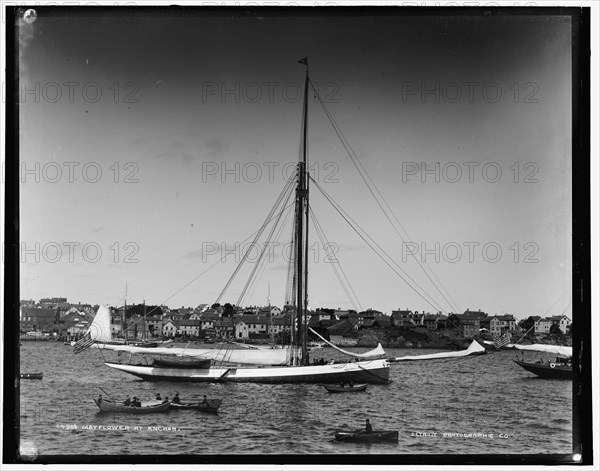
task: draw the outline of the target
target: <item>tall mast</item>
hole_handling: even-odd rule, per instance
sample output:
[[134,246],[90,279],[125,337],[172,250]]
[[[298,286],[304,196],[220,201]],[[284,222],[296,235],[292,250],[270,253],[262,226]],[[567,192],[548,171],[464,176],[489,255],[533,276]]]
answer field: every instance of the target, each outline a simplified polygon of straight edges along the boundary
[[308,67],[308,59],[305,57],[298,62],[306,66],[306,72],[303,111],[302,140],[302,153],[300,162],[298,164],[298,173],[296,193],[296,227],[297,295],[297,320],[298,346],[301,350],[300,364],[307,364],[306,326],[306,310],[307,298],[306,293],[308,250],[308,219],[305,227],[305,219],[308,213],[308,190],[306,173],[307,159],[308,101],[308,88],[309,84]]

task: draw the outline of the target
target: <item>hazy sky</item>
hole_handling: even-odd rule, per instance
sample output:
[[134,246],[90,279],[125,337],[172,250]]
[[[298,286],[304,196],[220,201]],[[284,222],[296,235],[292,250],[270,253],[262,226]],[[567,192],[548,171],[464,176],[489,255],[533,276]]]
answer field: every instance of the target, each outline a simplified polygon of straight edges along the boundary
[[[472,309],[524,316],[571,313],[571,26],[568,17],[401,17],[350,16],[322,17],[209,17],[187,11],[185,16],[161,11],[131,17],[109,11],[61,16],[39,10],[37,20],[21,25],[21,242],[21,298],[64,296],[73,301],[120,304],[127,284],[128,302],[164,303],[174,307],[214,302],[242,254],[234,248],[257,230],[281,191],[298,157],[302,108],[301,93],[305,69],[297,60],[308,55],[311,78],[348,141],[416,247],[454,301],[446,303],[420,269],[362,181],[321,108],[311,95],[309,111],[309,154],[314,178],[445,311]],[[396,308],[436,311],[375,255],[313,187],[310,202],[364,310],[370,307],[389,313]],[[309,298],[311,307],[350,307],[312,226]],[[246,302],[265,305],[270,287],[272,304],[283,304],[287,268],[283,255],[292,227],[284,228],[272,260]],[[235,281],[221,302],[235,302],[247,277]],[[186,287],[195,278],[220,259],[221,246],[235,251]]]

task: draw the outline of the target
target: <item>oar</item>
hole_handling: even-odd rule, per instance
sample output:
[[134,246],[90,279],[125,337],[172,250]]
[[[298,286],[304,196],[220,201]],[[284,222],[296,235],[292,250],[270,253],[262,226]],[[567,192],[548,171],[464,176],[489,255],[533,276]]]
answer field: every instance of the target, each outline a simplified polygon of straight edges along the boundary
[[116,402],[114,398],[111,398],[113,397],[102,388],[100,386],[99,389],[105,393],[113,402]]

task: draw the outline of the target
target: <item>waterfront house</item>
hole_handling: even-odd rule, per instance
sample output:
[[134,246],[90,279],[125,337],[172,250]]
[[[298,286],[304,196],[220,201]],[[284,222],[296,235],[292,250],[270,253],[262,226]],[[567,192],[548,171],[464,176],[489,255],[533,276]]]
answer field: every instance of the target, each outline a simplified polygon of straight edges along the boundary
[[569,326],[571,325],[571,321],[567,316],[561,315],[557,315],[559,316],[551,316],[549,319],[551,320],[552,324],[558,325],[559,328],[563,334],[566,334]]
[[234,324],[231,319],[222,319],[214,322],[214,326],[215,334],[219,337],[225,339],[229,339],[233,337],[234,333]]
[[181,335],[188,337],[195,337],[199,336],[200,332],[200,320],[184,319],[179,322],[179,326],[178,333]]
[[74,309],[71,309],[68,313],[62,316],[58,324],[58,328],[61,336],[69,335],[69,338],[78,338],[88,331],[90,324],[90,320],[86,316]]
[[398,327],[403,327],[415,324],[412,322],[412,318],[413,312],[407,309],[403,310],[396,310],[392,311],[391,318],[393,326]]
[[217,313],[213,311],[214,312],[209,312],[207,311],[203,313],[202,314],[200,318],[201,326],[202,331],[203,330],[211,329],[214,327],[214,323],[219,320],[221,320],[221,316]]
[[448,316],[447,325],[448,329],[456,329],[463,338],[471,338],[476,335],[478,335],[481,327],[480,321],[482,318],[481,313],[466,311],[464,314],[457,314],[453,313]]
[[168,337],[174,337],[178,334],[179,326],[179,320],[175,320],[169,319],[167,321],[163,323],[163,336]]
[[550,329],[553,323],[549,318],[540,318],[535,324],[535,333],[541,333],[546,334],[550,332]]
[[27,307],[22,307],[20,310],[20,328],[22,332],[33,331],[50,331],[54,328],[56,323],[60,320],[60,311],[45,308]]
[[267,316],[250,315],[244,314],[238,317],[247,325],[249,330],[249,334],[266,334],[268,331],[268,325],[270,324],[270,320]]
[[268,327],[268,333],[276,335],[285,332],[291,332],[291,320],[290,316],[282,316],[280,317],[274,317]]
[[494,316],[487,318],[486,321],[489,320],[489,331],[492,336],[497,336],[502,335],[507,332],[516,330],[516,319],[511,315],[494,315]]
[[430,330],[437,330],[443,327],[447,318],[447,316],[440,314],[425,314],[423,321],[423,326]]
[[245,322],[240,319],[235,323],[235,339],[237,340],[244,339],[248,339],[249,337],[249,330],[248,326]]
[[156,315],[158,316],[146,316],[146,329],[148,333],[151,337],[161,336],[163,331],[163,321],[162,316]]

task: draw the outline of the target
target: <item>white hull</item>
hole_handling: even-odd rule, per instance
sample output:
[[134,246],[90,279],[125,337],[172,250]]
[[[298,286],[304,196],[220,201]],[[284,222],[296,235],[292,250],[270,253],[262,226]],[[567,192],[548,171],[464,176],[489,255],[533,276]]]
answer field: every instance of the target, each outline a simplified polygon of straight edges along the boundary
[[323,365],[284,367],[211,367],[207,369],[188,369],[184,370],[173,368],[156,368],[151,366],[110,363],[105,364],[110,367],[139,377],[146,380],[163,381],[221,382],[291,383],[335,383],[351,381],[365,383],[389,383],[389,364],[387,360],[373,360],[351,363]]

